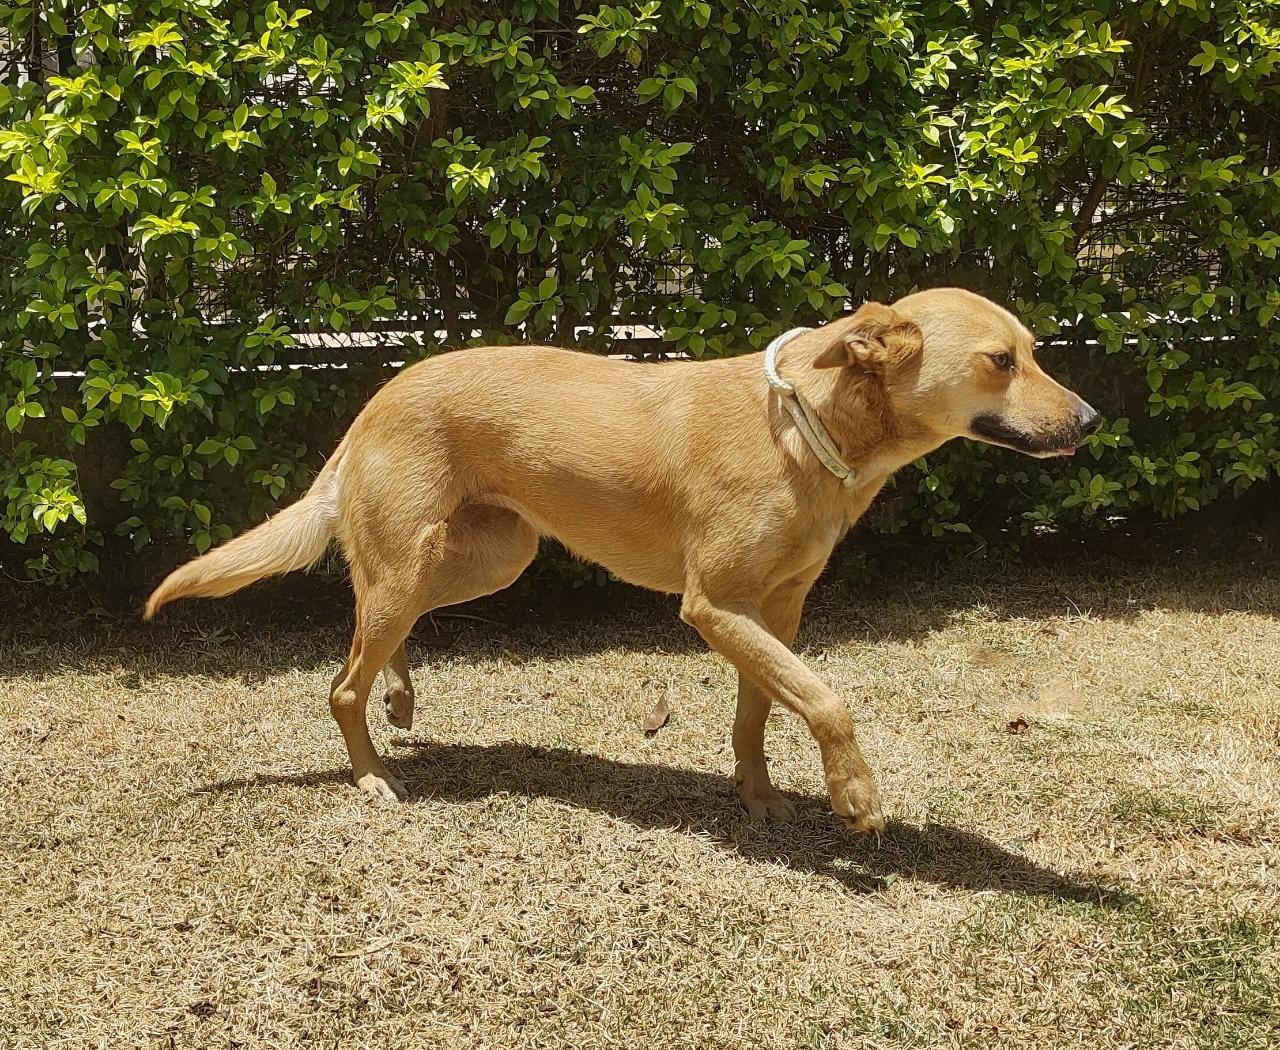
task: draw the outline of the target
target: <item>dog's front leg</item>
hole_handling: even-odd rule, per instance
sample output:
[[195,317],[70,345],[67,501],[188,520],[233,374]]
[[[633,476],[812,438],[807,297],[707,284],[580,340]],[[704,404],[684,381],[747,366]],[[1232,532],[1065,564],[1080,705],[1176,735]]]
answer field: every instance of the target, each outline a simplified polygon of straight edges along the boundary
[[[796,815],[795,805],[771,783],[764,747],[764,734],[773,699],[749,677],[740,672],[732,740],[735,759],[735,779],[741,803],[752,819],[793,820]],[[787,647],[791,647],[797,633],[806,597],[821,567],[816,570],[799,574],[776,588],[763,603],[763,621],[768,630]]]
[[883,830],[884,823],[879,796],[856,738],[852,716],[835,694],[781,641],[768,631],[758,610],[742,604],[718,601],[703,590],[687,591],[681,609],[682,618],[696,628],[706,641],[735,665],[738,671],[803,718],[819,746],[833,809],[857,832]]
[[790,800],[774,787],[769,774],[764,749],[764,731],[772,703],[770,697],[746,675],[740,672],[732,739],[735,761],[735,781],[741,803],[753,820],[769,820],[790,821],[796,818],[796,808]]

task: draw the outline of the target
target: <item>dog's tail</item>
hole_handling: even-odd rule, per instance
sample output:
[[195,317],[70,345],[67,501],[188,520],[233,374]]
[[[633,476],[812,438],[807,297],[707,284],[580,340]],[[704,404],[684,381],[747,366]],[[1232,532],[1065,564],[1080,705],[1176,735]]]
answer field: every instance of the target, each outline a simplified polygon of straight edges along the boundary
[[149,621],[161,607],[177,599],[193,597],[222,597],[239,590],[260,579],[308,567],[323,555],[335,531],[338,517],[340,490],[340,465],[345,445],[344,441],[322,470],[311,487],[303,497],[259,526],[172,571],[148,598],[142,618]]

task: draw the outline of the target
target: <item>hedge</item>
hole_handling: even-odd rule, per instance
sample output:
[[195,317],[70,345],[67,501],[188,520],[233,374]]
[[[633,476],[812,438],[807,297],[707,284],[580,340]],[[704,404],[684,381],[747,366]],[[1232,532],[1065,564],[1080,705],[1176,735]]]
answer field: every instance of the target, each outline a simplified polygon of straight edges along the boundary
[[94,568],[101,553],[178,539],[200,551],[298,493],[388,364],[469,343],[532,338],[619,352],[618,325],[652,325],[667,351],[709,357],[757,349],[779,330],[927,285],[957,282],[1010,303],[1045,340],[1045,360],[1106,413],[1108,423],[1075,460],[1046,464],[960,441],[901,475],[875,525],[941,536],[1190,512],[1274,475],[1280,461],[1277,221],[1280,200],[1280,27],[1275,4],[1253,0],[992,3],[981,0],[644,0],[635,4],[245,0],[0,0],[0,450],[0,553],[18,554],[31,574],[57,579]]

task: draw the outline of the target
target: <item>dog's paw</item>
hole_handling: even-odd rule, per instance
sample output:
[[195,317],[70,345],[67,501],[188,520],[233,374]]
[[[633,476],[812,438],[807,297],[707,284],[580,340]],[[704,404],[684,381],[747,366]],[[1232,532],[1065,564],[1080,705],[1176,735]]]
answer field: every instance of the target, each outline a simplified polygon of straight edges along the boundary
[[412,728],[414,713],[414,697],[405,691],[399,690],[393,692],[389,690],[384,694],[383,700],[386,717],[389,724],[394,727],[406,731]]
[[751,821],[793,822],[797,816],[797,807],[771,784],[753,785],[743,782],[738,785],[740,803],[746,810]]
[[384,801],[394,802],[405,801],[408,797],[408,792],[404,785],[395,777],[388,772],[384,771],[381,775],[374,773],[365,774],[355,782],[360,791],[373,798]]
[[868,778],[852,778],[839,784],[829,783],[832,809],[855,832],[861,834],[871,832],[878,834],[884,830],[885,822],[878,792],[873,781]]

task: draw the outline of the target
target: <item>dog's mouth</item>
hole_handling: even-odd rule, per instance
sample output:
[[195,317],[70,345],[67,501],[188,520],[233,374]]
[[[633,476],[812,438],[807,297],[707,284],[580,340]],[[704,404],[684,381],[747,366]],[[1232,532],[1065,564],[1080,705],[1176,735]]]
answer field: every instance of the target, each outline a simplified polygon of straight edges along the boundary
[[980,415],[970,422],[970,431],[973,436],[985,442],[1008,448],[1032,457],[1041,458],[1073,455],[1086,436],[1079,426],[1067,426],[1051,432],[1031,433],[1023,430],[994,415]]

